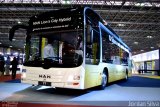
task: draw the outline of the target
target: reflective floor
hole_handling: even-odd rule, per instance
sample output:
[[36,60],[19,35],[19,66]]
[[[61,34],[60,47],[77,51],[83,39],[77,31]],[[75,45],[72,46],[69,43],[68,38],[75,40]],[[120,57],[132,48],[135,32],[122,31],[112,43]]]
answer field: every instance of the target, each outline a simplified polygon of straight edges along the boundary
[[160,101],[160,79],[154,79],[145,77],[137,76],[133,76],[128,79],[128,81],[120,81],[109,84],[105,89],[106,90],[99,90],[96,88],[89,89],[84,91],[78,90],[60,89],[56,90],[52,88],[41,86],[43,87],[37,86],[33,86],[26,84],[20,83],[20,80],[16,80],[5,82],[1,82],[0,85],[0,101],[8,101],[29,102],[35,102],[49,104],[61,103],[59,104],[75,102],[79,104],[100,105],[105,105],[107,101]]

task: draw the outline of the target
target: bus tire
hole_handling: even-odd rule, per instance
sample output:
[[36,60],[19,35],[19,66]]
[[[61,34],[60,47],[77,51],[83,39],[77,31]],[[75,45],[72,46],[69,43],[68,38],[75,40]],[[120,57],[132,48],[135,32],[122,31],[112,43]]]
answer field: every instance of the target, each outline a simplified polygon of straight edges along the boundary
[[125,79],[126,80],[128,80],[128,70],[126,68]]
[[102,76],[102,78],[100,88],[102,90],[104,90],[108,82],[108,77],[107,73],[103,71]]

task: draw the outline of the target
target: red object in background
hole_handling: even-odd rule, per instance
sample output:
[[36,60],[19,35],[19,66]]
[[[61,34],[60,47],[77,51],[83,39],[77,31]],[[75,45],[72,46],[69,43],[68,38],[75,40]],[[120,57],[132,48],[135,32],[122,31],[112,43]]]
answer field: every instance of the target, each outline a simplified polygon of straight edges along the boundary
[[[11,75],[7,76],[9,75],[5,76],[7,75],[1,75],[0,78],[0,82],[3,82],[12,80],[12,76]],[[16,79],[21,79],[21,74],[17,74],[16,77]]]
[[0,107],[108,107],[106,106],[99,106],[87,105],[83,105],[69,104],[43,104],[39,103],[41,104],[37,103],[31,103],[17,102],[9,101],[11,102],[7,102],[3,101],[5,102],[0,102]]

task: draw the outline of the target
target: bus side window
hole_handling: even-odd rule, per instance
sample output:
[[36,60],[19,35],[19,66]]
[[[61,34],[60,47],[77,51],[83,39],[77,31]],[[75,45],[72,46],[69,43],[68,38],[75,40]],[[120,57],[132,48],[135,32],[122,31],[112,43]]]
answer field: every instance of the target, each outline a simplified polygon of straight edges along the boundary
[[92,58],[92,44],[88,43],[86,45],[86,58]]
[[123,51],[120,52],[121,62],[122,65],[128,65],[128,61],[129,55],[128,53],[121,49]]
[[113,60],[111,54],[112,56],[111,51],[112,53],[111,42],[109,41],[109,37],[108,33],[102,30],[102,54],[103,60],[102,61],[106,63],[113,63]]
[[92,28],[90,31],[90,35],[87,35],[86,40],[87,41],[86,44],[86,63],[89,64],[98,64],[100,60],[100,38],[98,28],[96,29]]

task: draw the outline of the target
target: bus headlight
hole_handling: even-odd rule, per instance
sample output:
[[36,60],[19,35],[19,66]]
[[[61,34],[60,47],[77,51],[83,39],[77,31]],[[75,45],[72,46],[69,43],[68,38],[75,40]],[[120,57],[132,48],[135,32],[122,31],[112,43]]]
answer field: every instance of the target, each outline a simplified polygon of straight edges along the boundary
[[26,73],[22,73],[22,74],[21,78],[24,79],[26,78]]
[[78,75],[71,75],[68,77],[68,81],[79,80],[80,80],[80,76]]
[[22,79],[26,78],[26,69],[22,69],[22,73],[21,77]]
[[78,75],[74,75],[73,78],[73,80],[80,80],[80,76]]

